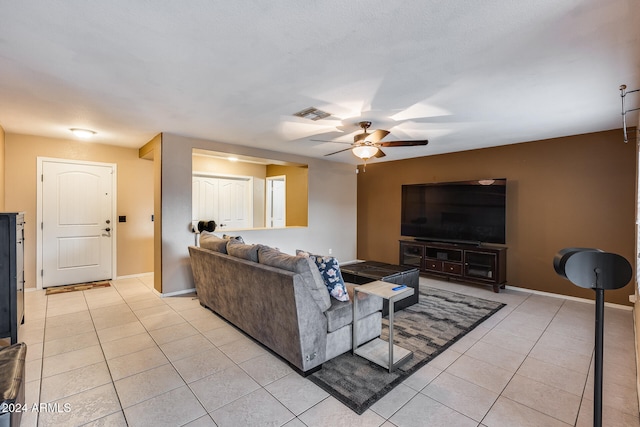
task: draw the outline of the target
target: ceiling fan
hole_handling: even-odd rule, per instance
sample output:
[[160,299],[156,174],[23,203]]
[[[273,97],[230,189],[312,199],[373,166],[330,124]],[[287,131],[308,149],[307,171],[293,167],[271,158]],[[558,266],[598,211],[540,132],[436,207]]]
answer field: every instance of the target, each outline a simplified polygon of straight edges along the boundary
[[387,155],[379,147],[419,146],[428,144],[428,140],[389,141],[381,142],[390,132],[386,130],[377,129],[370,133],[367,131],[372,123],[369,121],[362,121],[357,124],[363,129],[363,133],[358,134],[354,136],[354,142],[350,144],[351,147],[324,155],[328,156],[349,150],[352,150],[353,154],[365,161],[372,157],[380,158]]

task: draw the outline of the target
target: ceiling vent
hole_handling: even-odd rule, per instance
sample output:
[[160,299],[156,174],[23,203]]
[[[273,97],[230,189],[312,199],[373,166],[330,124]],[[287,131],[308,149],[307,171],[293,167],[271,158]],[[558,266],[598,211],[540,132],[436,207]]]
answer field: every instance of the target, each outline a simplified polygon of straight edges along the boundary
[[315,121],[331,116],[331,114],[327,112],[318,109],[314,107],[310,107],[303,110],[293,114],[295,116],[304,118],[309,119]]

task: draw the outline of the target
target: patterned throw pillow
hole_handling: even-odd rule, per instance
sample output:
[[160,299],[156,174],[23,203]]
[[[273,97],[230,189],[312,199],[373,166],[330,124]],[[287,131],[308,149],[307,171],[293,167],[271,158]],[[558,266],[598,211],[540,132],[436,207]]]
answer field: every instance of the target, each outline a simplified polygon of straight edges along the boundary
[[307,256],[313,260],[318,267],[318,268],[330,295],[338,301],[349,301],[349,297],[345,283],[341,274],[337,258],[329,256],[314,255],[304,251],[297,250],[295,255],[302,256]]

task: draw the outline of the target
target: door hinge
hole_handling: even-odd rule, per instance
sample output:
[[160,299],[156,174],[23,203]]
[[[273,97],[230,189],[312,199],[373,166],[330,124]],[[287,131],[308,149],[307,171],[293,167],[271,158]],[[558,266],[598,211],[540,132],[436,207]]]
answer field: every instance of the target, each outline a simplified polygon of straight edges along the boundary
[[44,271],[42,268],[40,273],[41,277],[43,277],[44,273]]
[[43,230],[43,222],[41,222],[41,230]]
[[41,182],[43,182],[43,178],[44,176],[42,173],[41,175]]

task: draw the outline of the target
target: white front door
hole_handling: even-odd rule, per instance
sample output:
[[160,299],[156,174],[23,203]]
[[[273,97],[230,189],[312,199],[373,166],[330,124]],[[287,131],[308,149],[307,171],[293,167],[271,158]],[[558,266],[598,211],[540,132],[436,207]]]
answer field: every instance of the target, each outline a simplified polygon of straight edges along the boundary
[[113,279],[114,217],[114,200],[113,190],[115,179],[115,165],[110,165],[50,159],[42,161],[41,190],[41,271],[42,287],[46,287]]

